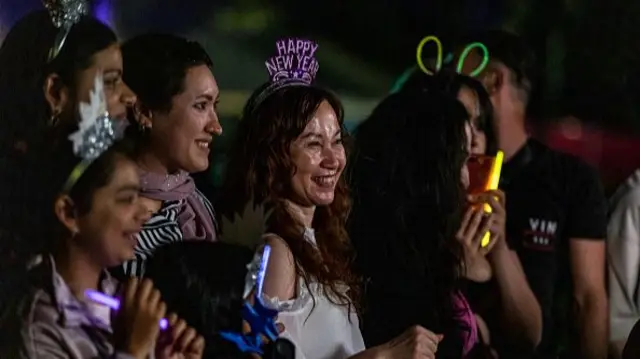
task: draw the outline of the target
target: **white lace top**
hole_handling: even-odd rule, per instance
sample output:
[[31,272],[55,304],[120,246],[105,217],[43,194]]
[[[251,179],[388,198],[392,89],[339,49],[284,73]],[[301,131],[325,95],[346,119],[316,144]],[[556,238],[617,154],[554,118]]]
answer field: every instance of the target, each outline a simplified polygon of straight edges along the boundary
[[[264,300],[280,310],[278,321],[284,324],[285,331],[281,336],[290,339],[296,346],[296,359],[345,359],[364,350],[365,346],[359,327],[359,322],[356,314],[349,311],[347,306],[340,306],[332,303],[322,291],[318,283],[312,282],[307,286],[299,277],[297,297],[293,300],[281,301],[276,298],[266,298]],[[315,245],[316,241],[313,229],[307,228],[304,233],[304,239]]]

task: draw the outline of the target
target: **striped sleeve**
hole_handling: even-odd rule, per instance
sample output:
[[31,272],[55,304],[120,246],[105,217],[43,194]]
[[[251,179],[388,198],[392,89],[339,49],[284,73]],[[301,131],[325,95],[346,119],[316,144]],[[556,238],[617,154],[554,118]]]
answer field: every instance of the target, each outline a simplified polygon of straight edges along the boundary
[[144,264],[147,259],[152,256],[156,248],[172,242],[182,241],[182,233],[179,225],[177,221],[177,216],[183,201],[171,201],[164,203],[161,209],[143,225],[142,231],[137,236],[137,242],[135,250],[135,255],[136,259],[129,261],[123,264],[124,273],[128,276],[134,276],[141,277],[144,273]]

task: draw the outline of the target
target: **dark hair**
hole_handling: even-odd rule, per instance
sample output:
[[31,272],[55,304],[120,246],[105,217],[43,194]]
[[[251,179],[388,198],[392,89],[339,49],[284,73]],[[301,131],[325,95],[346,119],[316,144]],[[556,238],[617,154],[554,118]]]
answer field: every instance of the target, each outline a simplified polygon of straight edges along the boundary
[[[146,110],[169,112],[172,105],[172,98],[184,91],[184,80],[188,70],[193,67],[203,65],[212,68],[212,63],[210,57],[199,43],[178,36],[167,34],[145,34],[133,38],[125,42],[122,47],[123,59],[123,66],[127,70],[124,75],[124,80],[137,96],[137,100]],[[130,126],[128,134],[138,140],[141,135],[138,126]]]
[[81,18],[79,22],[73,25],[59,53],[52,61],[48,63],[48,55],[58,33],[46,11],[36,11],[27,15],[11,28],[0,48],[0,123],[0,150],[12,150],[16,141],[25,141],[30,145],[32,139],[48,125],[50,114],[44,98],[43,87],[44,80],[51,74],[57,74],[65,85],[69,86],[72,91],[75,87],[77,74],[92,65],[93,55],[109,46],[117,43],[117,37],[110,28],[94,18],[86,16]]
[[[64,138],[53,143],[50,152],[42,155],[42,159],[36,162],[36,168],[33,170],[48,174],[40,177],[42,183],[36,188],[43,193],[41,207],[45,209],[40,222],[44,232],[42,237],[50,243],[51,235],[66,235],[58,220],[51,208],[53,202],[61,194],[67,180],[74,169],[82,160],[75,156],[72,150],[72,143]],[[130,143],[123,141],[118,141],[92,162],[82,173],[81,177],[74,183],[72,188],[66,193],[73,201],[75,209],[78,215],[83,215],[91,211],[93,203],[93,197],[96,191],[110,183],[116,170],[116,163],[119,158],[132,159],[132,149]],[[48,232],[48,237],[44,235]],[[49,248],[44,247],[45,251]]]
[[[351,270],[353,255],[345,225],[350,208],[350,201],[346,179],[341,175],[335,190],[334,200],[330,205],[317,207],[312,223],[317,240],[317,248],[304,240],[301,226],[291,217],[284,202],[291,194],[291,179],[296,170],[290,157],[290,146],[303,131],[323,101],[327,101],[336,113],[339,125],[343,126],[343,108],[338,98],[327,90],[313,86],[290,86],[279,89],[257,104],[256,98],[263,98],[262,93],[267,84],[255,91],[245,107],[235,140],[230,151],[231,157],[228,163],[223,187],[217,208],[220,214],[232,219],[235,213],[242,213],[246,205],[251,201],[274,208],[267,228],[285,240],[295,259],[296,274],[302,277],[307,284],[312,277],[321,284],[335,303],[359,306],[360,280]],[[339,288],[339,284],[347,284],[350,288],[347,296]],[[342,141],[348,140],[345,132]]]
[[[462,263],[462,247],[454,238],[459,227],[464,203],[464,192],[461,182],[461,170],[466,160],[466,140],[464,128],[468,115],[462,104],[452,97],[439,92],[430,93],[411,86],[387,97],[359,127],[356,137],[357,152],[351,168],[354,202],[349,224],[350,235],[357,252],[358,267],[370,281],[367,292],[368,298],[375,300],[371,290],[387,293],[391,296],[413,298],[410,302],[420,306],[408,323],[398,318],[399,328],[390,323],[367,323],[366,312],[364,326],[384,326],[368,333],[372,345],[388,340],[390,336],[379,335],[374,331],[387,331],[396,335],[410,325],[419,324],[445,336],[437,357],[461,357],[461,330],[471,329],[455,319],[460,312],[454,306],[452,297],[458,289]],[[374,307],[373,302],[366,302],[367,307]]]
[[502,30],[489,30],[470,37],[474,41],[478,41],[484,44],[488,48],[490,59],[501,63],[511,70],[515,76],[515,84],[529,96],[532,90],[534,81],[537,77],[535,62],[535,54],[521,37],[513,33]]
[[[27,162],[35,160],[40,154],[41,140],[46,137],[44,133],[48,132],[48,122],[51,114],[44,97],[43,86],[46,77],[54,73],[58,75],[61,81],[73,91],[76,84],[76,77],[79,72],[91,66],[93,55],[118,41],[112,30],[94,18],[84,17],[76,24],[72,26],[64,45],[55,60],[47,62],[50,49],[58,32],[46,11],[37,11],[27,15],[11,28],[0,48],[0,132],[0,166],[3,174],[0,178],[0,201],[5,209],[0,211],[0,251],[2,255],[0,263],[4,264],[16,255],[13,251],[23,251],[27,246],[20,232],[33,229],[32,214],[40,209],[34,207],[34,189],[38,187],[37,180],[41,179],[44,172],[26,174]],[[55,129],[64,132],[68,130],[65,123]]]
[[[0,271],[0,292],[7,294],[0,299],[0,331],[6,334],[0,338],[0,353],[14,358],[7,351],[17,350],[21,325],[31,309],[31,303],[37,290],[41,288],[49,288],[51,284],[50,262],[48,255],[58,248],[63,236],[68,235],[53,211],[53,203],[62,192],[65,184],[73,170],[82,160],[73,155],[71,142],[48,138],[46,142],[55,144],[50,150],[41,154],[41,159],[22,164],[29,167],[26,172],[36,177],[35,186],[29,190],[34,192],[33,212],[24,218],[17,216],[14,220],[20,222],[20,242],[11,242],[9,247],[14,253],[15,257],[12,263],[6,264]],[[86,168],[68,194],[74,202],[78,215],[85,214],[91,210],[95,192],[110,182],[116,169],[117,158],[131,158],[131,150],[126,142],[120,141],[112,146]],[[41,255],[41,263],[31,268],[34,259]]]
[[242,318],[241,314],[245,279],[247,268],[253,257],[253,252],[247,248],[219,242],[191,241],[169,244],[159,248],[147,263],[145,276],[154,282],[170,312],[174,312],[204,337],[206,342],[204,359],[228,359],[242,356],[235,345],[219,336],[220,331],[242,332]]
[[414,72],[404,84],[403,88],[413,88],[429,92],[438,92],[452,97],[457,99],[460,91],[464,86],[470,89],[477,95],[480,111],[478,119],[479,128],[486,135],[486,149],[485,154],[494,155],[497,150],[497,143],[493,126],[493,107],[489,96],[483,85],[477,79],[451,71],[445,70],[440,71],[435,75],[428,75],[419,70]]

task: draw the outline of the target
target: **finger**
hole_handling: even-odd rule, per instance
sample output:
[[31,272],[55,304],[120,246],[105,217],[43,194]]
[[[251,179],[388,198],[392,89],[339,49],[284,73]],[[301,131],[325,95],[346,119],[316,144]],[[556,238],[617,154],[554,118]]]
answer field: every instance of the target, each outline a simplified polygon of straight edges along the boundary
[[161,301],[161,296],[160,292],[156,289],[153,289],[150,294],[149,297],[148,302],[149,308],[157,308],[157,307]]
[[494,196],[490,196],[488,199],[488,203],[491,207],[492,208],[492,212],[494,212],[497,214],[504,215],[506,211],[504,206],[500,201],[499,199]]
[[172,328],[171,333],[172,331],[172,338],[174,342],[178,340],[186,330],[187,329],[187,325],[185,321],[181,319],[179,319],[176,324]]
[[432,342],[437,343],[439,342],[437,335],[421,326],[414,326],[411,333],[413,337],[416,341],[418,343],[421,341],[428,340]]
[[467,243],[472,244],[475,236],[477,235],[479,227],[481,226],[484,216],[485,215],[482,209],[475,209],[474,212],[473,217],[466,232],[465,236]]
[[420,340],[417,345],[418,345],[418,352],[423,354],[426,355],[436,352],[438,344],[435,338],[425,336],[420,339]]
[[492,232],[488,245],[482,248],[481,248],[483,256],[484,255],[488,254],[499,240],[502,240],[499,235],[494,235]]
[[161,301],[157,308],[155,314],[156,312],[156,319],[159,321],[165,316],[167,308],[165,303]]
[[488,232],[491,236],[490,230],[493,224],[493,215],[484,213],[482,221],[474,237],[473,244],[475,247],[473,248],[481,248],[482,241]]
[[199,354],[204,352],[205,345],[205,341],[203,337],[200,335],[198,335],[195,340],[192,341],[190,345],[187,349],[187,353],[194,354]]
[[285,327],[284,324],[280,323],[276,323],[276,327],[279,334],[281,334],[285,331]]
[[489,191],[490,196],[497,199],[498,202],[504,206],[506,203],[506,195],[502,190],[496,189],[497,190],[493,190]]
[[140,284],[136,295],[136,299],[138,303],[143,303],[147,304],[148,300],[149,297],[154,287],[152,281],[148,279],[144,279]]
[[170,327],[173,328],[177,322],[178,321],[178,317],[177,314],[173,313],[170,313],[167,317],[167,321]]
[[198,336],[196,331],[192,328],[187,328],[189,329],[185,330],[176,344],[176,350],[180,352],[186,352],[188,347],[189,348],[191,344],[197,337]]
[[124,289],[124,305],[127,306],[131,306],[135,302],[135,298],[138,286],[138,278],[134,277],[128,280]]
[[459,230],[457,235],[461,237],[464,237],[464,233],[466,233],[466,229],[468,226],[474,211],[472,207],[468,207],[462,219]]

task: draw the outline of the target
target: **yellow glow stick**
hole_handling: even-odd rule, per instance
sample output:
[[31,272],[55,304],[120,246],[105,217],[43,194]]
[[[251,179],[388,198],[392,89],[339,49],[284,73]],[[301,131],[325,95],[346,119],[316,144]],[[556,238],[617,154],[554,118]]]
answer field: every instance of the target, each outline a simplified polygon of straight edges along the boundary
[[441,69],[443,60],[443,53],[442,44],[438,37],[432,35],[426,37],[421,40],[417,48],[416,55],[417,63],[420,69],[425,73],[429,75],[433,75],[434,73],[426,67],[423,61],[422,56],[423,49],[426,44],[431,41],[435,42],[437,47],[436,68],[435,70],[438,71]]
[[[498,151],[492,165],[490,173],[485,190],[494,190],[498,189],[502,166],[504,157],[504,153],[502,151]],[[481,242],[481,247],[485,247],[489,245],[490,241],[490,233],[491,232],[487,231],[484,236]],[[492,209],[490,205],[485,203],[483,208],[486,213],[492,213]]]

